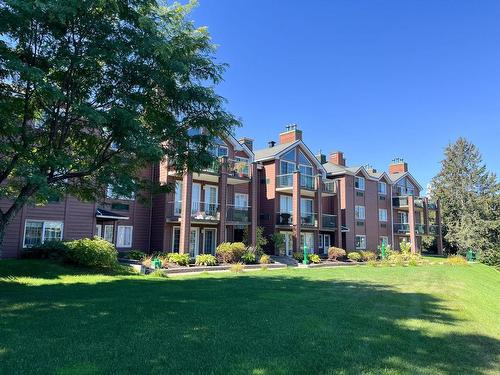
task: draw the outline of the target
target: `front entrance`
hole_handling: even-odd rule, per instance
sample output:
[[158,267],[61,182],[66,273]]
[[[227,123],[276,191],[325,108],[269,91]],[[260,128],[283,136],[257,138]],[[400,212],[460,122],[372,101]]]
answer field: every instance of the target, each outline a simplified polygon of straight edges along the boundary
[[307,250],[309,253],[313,253],[314,251],[314,234],[312,233],[305,232],[300,234],[302,235],[300,236],[301,240],[300,247],[303,252],[304,246],[304,244],[307,248]]
[[217,233],[217,229],[213,228],[204,229],[203,250],[203,254],[210,254],[214,255],[215,254],[216,244]]
[[199,228],[195,227],[196,228],[191,228],[190,233],[189,253],[191,257],[196,257],[199,253]]
[[293,239],[292,232],[282,232],[280,233],[284,235],[284,239],[285,255],[288,256],[292,256],[293,252]]
[[324,254],[328,254],[328,251],[331,245],[331,235],[329,234],[319,234],[319,245],[318,247],[320,252],[321,252]]
[[234,239],[233,237],[234,242],[243,242],[244,236],[244,229],[239,228],[235,228],[233,233],[234,237]]

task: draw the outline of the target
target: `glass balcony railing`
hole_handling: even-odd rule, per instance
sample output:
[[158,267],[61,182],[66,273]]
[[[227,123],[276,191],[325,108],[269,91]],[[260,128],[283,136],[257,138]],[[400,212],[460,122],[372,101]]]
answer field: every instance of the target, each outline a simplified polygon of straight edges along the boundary
[[245,178],[249,178],[250,176],[250,163],[246,162],[247,161],[233,160],[229,160],[228,165],[228,174],[235,177]]
[[429,225],[429,235],[438,235],[439,231],[438,225]]
[[[201,202],[193,201],[191,207],[191,217],[193,220],[197,220],[216,221],[220,220],[219,206],[218,203],[205,202]],[[182,200],[173,202],[173,212],[174,216],[180,216],[182,212]]]
[[394,194],[398,196],[412,196],[416,195],[415,192],[416,191],[412,188],[407,188],[399,186],[398,186],[394,188]]
[[315,190],[316,188],[315,178],[314,176],[302,175],[301,173],[300,178],[300,184],[301,188],[303,188],[311,190]]
[[284,175],[280,175],[276,176],[276,187],[279,188],[289,188],[293,187],[293,174],[282,174]]
[[325,181],[323,184],[323,190],[324,192],[333,194],[336,193],[336,186],[334,181]]
[[226,216],[226,220],[229,222],[246,223],[250,223],[251,221],[250,215],[251,213],[251,208],[249,207],[244,207],[231,205],[227,205]]
[[293,218],[291,213],[287,212],[281,212],[276,214],[276,224],[279,225],[287,226],[291,226],[293,222]]
[[219,160],[214,160],[209,166],[203,169],[204,172],[206,172],[214,174],[218,174],[220,173],[221,163]]
[[393,200],[393,206],[396,207],[408,207],[408,198],[406,197],[394,197]]
[[317,214],[313,213],[301,213],[301,225],[307,227],[317,227],[318,224],[317,219]]
[[322,227],[324,228],[333,229],[337,228],[337,216],[335,215],[323,214],[322,217]]
[[423,224],[415,224],[415,230],[416,234],[423,235],[425,234],[425,225]]
[[410,225],[407,223],[395,223],[393,227],[394,229],[394,233],[397,234],[408,234],[410,231]]

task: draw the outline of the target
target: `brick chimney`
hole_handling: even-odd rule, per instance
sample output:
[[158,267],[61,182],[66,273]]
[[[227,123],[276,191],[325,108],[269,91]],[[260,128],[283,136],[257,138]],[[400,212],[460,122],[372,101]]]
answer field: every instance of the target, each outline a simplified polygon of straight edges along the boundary
[[346,164],[345,159],[342,151],[336,151],[329,154],[329,162],[335,164],[343,166],[347,165]]
[[302,131],[297,128],[299,127],[295,124],[291,124],[286,126],[286,128],[285,132],[280,133],[280,139],[279,137],[280,144],[289,143],[293,142],[297,140],[302,140]]
[[389,166],[389,173],[392,174],[404,173],[408,171],[408,166],[406,162],[401,158],[394,158]]
[[242,145],[246,145],[252,152],[253,150],[253,145],[254,139],[249,138],[245,137],[242,138],[237,141]]

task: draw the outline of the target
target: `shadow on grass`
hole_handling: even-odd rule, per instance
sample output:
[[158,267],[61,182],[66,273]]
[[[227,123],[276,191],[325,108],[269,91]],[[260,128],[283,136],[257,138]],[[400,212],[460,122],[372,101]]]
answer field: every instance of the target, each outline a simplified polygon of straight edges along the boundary
[[414,373],[477,374],[495,370],[500,352],[500,341],[487,336],[457,333],[455,327],[466,323],[456,320],[443,301],[425,293],[400,293],[389,286],[353,282],[316,280],[290,275],[275,275],[269,274],[183,279],[126,278],[111,282],[94,284],[58,284],[29,287],[16,283],[0,283],[0,373],[249,373],[253,374],[324,373],[358,374],[363,373]]

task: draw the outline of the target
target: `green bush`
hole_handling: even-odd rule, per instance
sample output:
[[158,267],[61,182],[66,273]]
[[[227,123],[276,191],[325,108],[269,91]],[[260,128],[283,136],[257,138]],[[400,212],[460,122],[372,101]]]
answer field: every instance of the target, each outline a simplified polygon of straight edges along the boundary
[[59,241],[48,241],[35,247],[30,248],[24,250],[22,254],[23,258],[36,259],[45,259],[64,260],[66,257],[68,248],[65,242]]
[[482,252],[482,253],[479,260],[483,263],[492,266],[499,268],[500,268],[500,247],[493,247]]
[[243,242],[230,243],[226,242],[221,244],[217,247],[216,254],[217,260],[221,263],[235,263],[240,261],[243,255],[247,251],[245,246]]
[[359,252],[353,251],[355,252],[349,252],[347,255],[348,259],[352,261],[358,262],[362,260],[361,255]]
[[139,260],[139,261],[145,258],[146,256],[147,255],[143,252],[138,250],[130,250],[125,254],[125,258],[135,260]]
[[103,267],[115,267],[117,264],[117,257],[118,253],[113,245],[107,241],[98,237],[91,239],[88,238],[66,242],[67,249],[67,260],[72,263],[83,266],[100,268]]
[[371,251],[360,251],[361,259],[364,261],[372,261],[376,260],[377,256],[375,252]]
[[346,256],[346,252],[344,249],[336,247],[330,247],[328,251],[328,258],[334,260],[336,260],[344,258]]
[[147,275],[150,277],[159,278],[166,278],[168,277],[166,273],[166,271],[160,269],[156,269]]
[[247,251],[242,255],[241,260],[246,264],[252,264],[256,263],[256,259],[255,254]]
[[308,257],[309,262],[312,263],[316,263],[316,264],[321,262],[321,260],[318,254],[309,254]]
[[217,263],[216,257],[210,254],[202,254],[204,255],[199,255],[196,257],[195,264],[201,266],[215,266]]
[[267,264],[271,263],[271,259],[269,255],[268,255],[265,254],[260,257],[259,262],[261,264]]
[[453,255],[455,256],[450,256],[446,259],[446,263],[452,265],[467,265],[468,263],[465,257],[458,255]]
[[189,254],[171,253],[167,253],[167,258],[169,263],[174,263],[180,266],[188,266],[189,264],[190,258]]
[[242,263],[238,262],[238,263],[232,265],[230,269],[230,271],[235,273],[239,273],[244,271],[245,265]]
[[294,259],[300,262],[301,262],[305,259],[304,258],[303,252],[293,252],[293,254],[292,255]]

